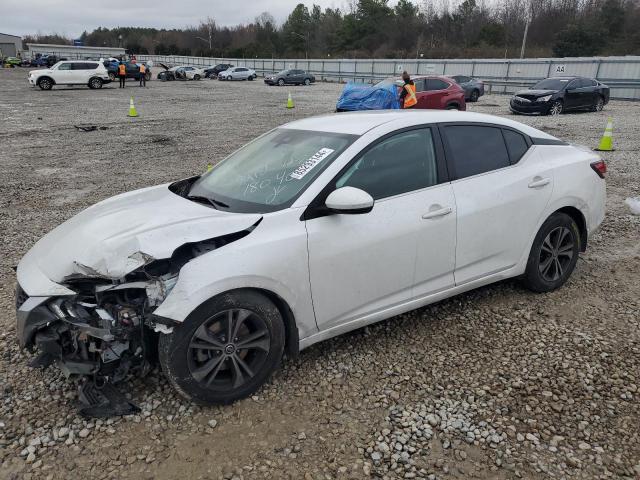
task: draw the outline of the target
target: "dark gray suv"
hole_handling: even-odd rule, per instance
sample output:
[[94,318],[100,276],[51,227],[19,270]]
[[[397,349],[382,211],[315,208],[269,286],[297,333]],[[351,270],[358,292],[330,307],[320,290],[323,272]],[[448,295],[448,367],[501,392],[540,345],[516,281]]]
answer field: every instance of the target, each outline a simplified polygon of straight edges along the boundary
[[315,76],[303,70],[295,69],[288,69],[278,72],[280,73],[265,76],[264,82],[269,85],[277,85],[282,86],[287,84],[292,85],[309,85],[315,82]]

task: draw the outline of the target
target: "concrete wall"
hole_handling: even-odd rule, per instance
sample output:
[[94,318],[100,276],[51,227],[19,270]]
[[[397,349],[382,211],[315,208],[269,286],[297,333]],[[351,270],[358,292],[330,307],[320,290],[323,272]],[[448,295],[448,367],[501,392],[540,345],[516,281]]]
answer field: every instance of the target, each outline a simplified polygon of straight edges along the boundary
[[214,65],[218,63],[230,63],[255,69],[260,74],[275,72],[287,68],[300,68],[310,71],[320,80],[374,82],[401,73],[404,69],[413,74],[455,75],[460,74],[472,76],[484,81],[493,93],[510,93],[550,76],[567,75],[585,76],[597,79],[611,86],[611,98],[640,100],[640,56],[519,59],[479,59],[475,60],[455,59],[440,59],[436,60],[422,59],[308,59],[240,59],[174,56],[138,55],[137,59],[158,61],[173,65]]

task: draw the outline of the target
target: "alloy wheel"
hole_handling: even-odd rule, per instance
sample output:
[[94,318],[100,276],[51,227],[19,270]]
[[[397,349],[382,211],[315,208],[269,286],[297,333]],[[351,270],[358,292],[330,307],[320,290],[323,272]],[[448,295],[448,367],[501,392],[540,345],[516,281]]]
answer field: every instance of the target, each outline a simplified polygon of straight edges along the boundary
[[470,98],[471,102],[477,102],[479,97],[479,93],[477,90],[473,90]]
[[204,388],[216,391],[228,391],[242,386],[257,373],[267,357],[271,343],[269,330],[263,318],[253,311],[241,308],[222,311],[202,323],[190,340],[188,351],[188,368],[193,378]]
[[604,101],[602,97],[599,97],[597,102],[596,105],[596,111],[602,111],[604,106]]
[[550,116],[551,115],[558,115],[562,113],[563,107],[562,103],[559,101],[555,101],[551,107],[549,111]]
[[552,229],[545,238],[541,246],[538,265],[539,271],[543,279],[549,282],[554,282],[563,276],[565,272],[571,263],[574,253],[575,245],[573,235],[569,228],[563,226]]

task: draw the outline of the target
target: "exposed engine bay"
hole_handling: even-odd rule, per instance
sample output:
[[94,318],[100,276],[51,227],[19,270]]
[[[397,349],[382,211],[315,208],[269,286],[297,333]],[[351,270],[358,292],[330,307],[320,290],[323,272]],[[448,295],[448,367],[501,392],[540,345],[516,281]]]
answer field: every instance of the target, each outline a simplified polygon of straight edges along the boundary
[[137,409],[111,386],[132,375],[146,376],[156,363],[158,335],[171,333],[176,324],[171,320],[154,316],[154,311],[167,297],[177,282],[180,270],[190,260],[248,235],[261,221],[244,230],[201,241],[184,244],[174,250],[170,258],[156,259],[140,251],[128,256],[132,264],[143,264],[121,278],[110,278],[90,267],[80,264],[75,265],[76,272],[59,283],[76,294],[47,297],[30,296],[18,285],[16,291],[17,324],[20,346],[39,354],[31,363],[32,367],[43,368],[53,365],[59,367],[66,377],[79,380],[80,413],[89,416],[104,417],[134,413]]

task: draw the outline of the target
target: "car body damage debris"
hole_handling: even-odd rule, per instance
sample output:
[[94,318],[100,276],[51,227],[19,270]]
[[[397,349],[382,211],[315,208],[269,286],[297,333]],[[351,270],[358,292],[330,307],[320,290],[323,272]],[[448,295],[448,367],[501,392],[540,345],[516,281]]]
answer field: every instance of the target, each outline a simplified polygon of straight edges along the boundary
[[[158,332],[171,333],[171,321],[155,317],[152,313],[168,296],[178,281],[180,269],[193,258],[221,247],[246,235],[255,228],[261,217],[254,215],[229,216],[176,195],[165,185],[135,193],[138,211],[128,216],[128,221],[110,219],[119,209],[118,200],[110,199],[86,210],[56,229],[37,243],[18,266],[16,300],[19,345],[39,354],[30,364],[38,369],[56,365],[66,377],[79,379],[80,410],[83,415],[101,417],[133,413],[137,409],[112,386],[131,375],[145,376],[156,360]],[[117,263],[107,260],[119,256],[92,249],[98,236],[111,252],[132,252]],[[174,207],[182,210],[181,221],[171,220]],[[182,228],[179,235],[167,235],[165,229]],[[185,210],[191,211],[189,227],[185,227]],[[44,256],[40,252],[49,250],[53,254]],[[96,220],[102,222],[99,229],[95,224]],[[106,228],[112,220],[113,229]],[[72,228],[74,236],[67,236]]]

